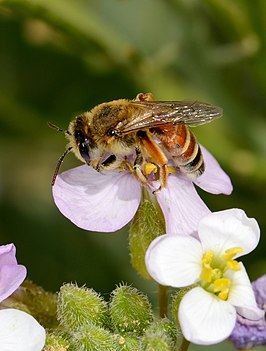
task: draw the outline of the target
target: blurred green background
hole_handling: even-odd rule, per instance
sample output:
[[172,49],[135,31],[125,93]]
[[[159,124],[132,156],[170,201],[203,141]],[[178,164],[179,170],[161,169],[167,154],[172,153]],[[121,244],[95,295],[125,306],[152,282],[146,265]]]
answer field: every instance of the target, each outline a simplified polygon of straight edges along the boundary
[[[65,128],[73,117],[101,102],[122,98],[134,98],[137,93],[152,91],[158,100],[179,100],[186,99],[206,101],[224,107],[224,117],[210,124],[193,129],[198,138],[216,157],[231,178],[234,185],[234,193],[230,196],[216,196],[199,191],[212,211],[235,207],[243,208],[250,217],[255,217],[261,225],[262,237],[258,249],[244,259],[251,277],[255,279],[266,272],[265,246],[266,224],[266,98],[266,1],[224,0],[44,0],[0,1],[0,197],[1,228],[0,239],[2,244],[12,242],[16,243],[18,260],[27,266],[29,278],[49,290],[56,291],[63,282],[75,281],[93,288],[107,296],[117,283],[124,281],[132,284],[148,293],[152,297],[156,295],[156,287],[152,283],[142,281],[130,266],[128,254],[127,228],[112,234],[103,234],[86,232],[76,228],[59,213],[53,202],[50,183],[56,162],[67,144],[63,136],[47,127],[47,120]],[[80,163],[71,155],[66,158],[61,170],[68,169]]]

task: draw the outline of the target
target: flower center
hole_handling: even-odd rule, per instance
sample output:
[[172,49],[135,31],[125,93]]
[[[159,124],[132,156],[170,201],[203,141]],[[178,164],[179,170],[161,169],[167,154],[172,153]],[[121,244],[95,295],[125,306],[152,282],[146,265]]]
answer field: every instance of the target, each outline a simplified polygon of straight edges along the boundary
[[236,255],[243,252],[243,249],[239,247],[233,247],[233,248],[226,250],[224,254],[216,257],[211,249],[205,252],[202,258],[202,270],[200,276],[201,281],[200,283],[203,288],[207,291],[214,294],[222,300],[227,300],[229,293],[231,285],[231,279],[224,277],[225,273],[229,270],[237,271],[240,270],[240,266],[238,262],[233,259]]

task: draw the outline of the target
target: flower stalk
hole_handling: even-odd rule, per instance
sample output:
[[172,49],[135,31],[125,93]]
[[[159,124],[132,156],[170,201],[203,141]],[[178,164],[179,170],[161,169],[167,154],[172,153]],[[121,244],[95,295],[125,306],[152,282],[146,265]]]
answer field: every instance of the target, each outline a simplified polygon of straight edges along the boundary
[[168,296],[169,288],[165,286],[158,284],[158,296],[159,310],[159,314],[161,318],[163,318],[167,317],[168,313]]

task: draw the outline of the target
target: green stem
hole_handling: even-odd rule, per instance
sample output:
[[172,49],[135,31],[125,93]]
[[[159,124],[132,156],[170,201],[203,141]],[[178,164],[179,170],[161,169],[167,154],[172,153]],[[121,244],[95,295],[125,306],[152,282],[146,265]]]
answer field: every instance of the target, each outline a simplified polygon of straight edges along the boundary
[[180,347],[179,346],[178,351],[187,351],[189,347],[190,343],[190,342],[183,337],[182,340]]
[[158,284],[158,295],[159,309],[159,313],[161,318],[167,317],[168,299],[168,287]]

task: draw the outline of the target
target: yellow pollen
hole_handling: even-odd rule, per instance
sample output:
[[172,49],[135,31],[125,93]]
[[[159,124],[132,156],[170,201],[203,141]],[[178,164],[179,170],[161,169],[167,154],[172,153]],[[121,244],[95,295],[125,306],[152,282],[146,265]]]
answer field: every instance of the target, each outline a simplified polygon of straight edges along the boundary
[[155,173],[157,172],[157,166],[152,163],[146,163],[144,166],[144,174],[147,176],[151,174],[152,172]]
[[176,172],[176,167],[171,166],[167,166],[168,172],[170,174],[172,174]]

